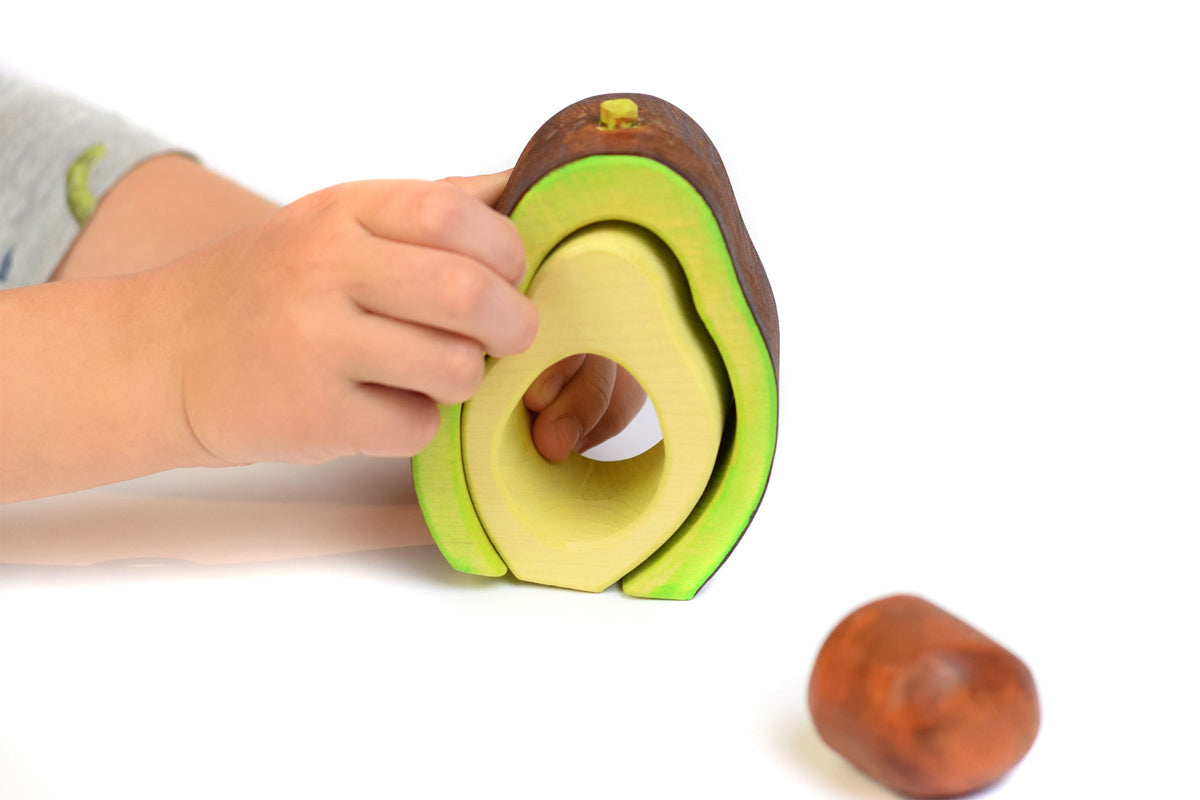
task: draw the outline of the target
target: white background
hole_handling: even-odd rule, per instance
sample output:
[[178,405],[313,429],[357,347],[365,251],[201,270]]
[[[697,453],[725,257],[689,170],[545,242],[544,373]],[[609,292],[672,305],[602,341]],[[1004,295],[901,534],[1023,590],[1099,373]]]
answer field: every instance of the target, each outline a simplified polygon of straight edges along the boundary
[[[177,473],[3,510],[3,537],[37,537],[85,555],[113,536],[158,541],[173,553],[233,539],[275,546],[275,562],[226,566],[0,567],[0,798],[465,797],[511,792],[534,798],[631,796],[889,798],[817,741],[805,709],[808,672],[825,634],[856,606],[897,590],[924,594],[1003,642],[1032,667],[1043,701],[1043,730],[1030,755],[989,798],[1182,797],[1194,791],[1197,716],[1195,548],[1200,526],[1200,30],[1194,4],[1141,2],[737,3],[439,3],[15,3],[3,10],[0,56],[12,68],[121,112],[200,154],[209,165],[282,202],[339,180],[387,176],[432,178],[507,168],[536,128],[562,106],[600,91],[641,91],[667,98],[697,119],[719,147],[780,305],[783,332],[780,442],[772,482],[757,518],[732,558],[693,602],[673,603],[577,593],[457,575],[425,541],[403,463],[350,460],[320,467]],[[290,542],[309,536],[389,541],[389,550],[319,558],[284,558]]]

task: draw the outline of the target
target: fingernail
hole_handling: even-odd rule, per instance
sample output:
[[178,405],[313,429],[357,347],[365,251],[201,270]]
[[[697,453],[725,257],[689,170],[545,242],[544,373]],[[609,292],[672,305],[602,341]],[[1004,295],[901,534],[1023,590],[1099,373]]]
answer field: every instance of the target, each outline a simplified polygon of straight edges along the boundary
[[566,447],[567,454],[574,450],[580,439],[582,434],[582,429],[581,422],[576,418],[569,416],[565,416],[555,421],[555,426],[556,432],[560,440]]

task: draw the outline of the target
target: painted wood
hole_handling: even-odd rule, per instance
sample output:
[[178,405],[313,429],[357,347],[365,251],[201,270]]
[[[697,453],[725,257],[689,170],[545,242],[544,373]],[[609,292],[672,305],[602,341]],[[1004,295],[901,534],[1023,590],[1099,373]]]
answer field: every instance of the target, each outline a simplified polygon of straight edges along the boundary
[[[597,223],[621,220],[644,228],[663,241],[681,266],[696,315],[714,343],[733,399],[707,485],[686,519],[661,545],[622,580],[622,589],[635,596],[690,599],[724,561],[749,524],[765,490],[775,449],[778,405],[778,322],[769,284],[740,217],[724,169],[710,141],[690,118],[664,101],[644,95],[629,95],[639,107],[635,126],[606,130],[599,125],[598,102],[622,96],[608,95],[582,101],[558,114],[534,136],[518,164],[497,208],[511,215],[525,242],[529,268],[526,290],[553,249],[574,233]],[[414,460],[414,475],[423,512],[449,563],[464,571],[497,574],[505,563],[480,519],[480,500],[468,486],[462,458],[463,406],[443,408],[443,423],[435,442]]]
[[1040,725],[1040,706],[1032,674],[1020,659],[970,625],[921,597],[897,595],[871,602],[847,616],[829,636],[819,652],[810,680],[809,702],[813,723],[823,740],[862,771],[899,793],[915,797],[953,797],[973,793],[995,782],[1016,765],[1032,747]]
[[[541,323],[536,341],[525,353],[491,361],[482,387],[463,410],[462,436],[465,470],[475,508],[492,544],[516,577],[527,581],[598,592],[618,581],[658,549],[684,523],[703,493],[717,458],[730,394],[720,356],[695,312],[683,272],[670,250],[652,234],[631,224],[609,222],[582,229],[556,248],[540,267],[527,293],[539,309]],[[594,353],[619,362],[639,381],[659,412],[663,441],[638,457],[616,462],[596,462],[575,453],[559,464],[542,459],[534,447],[522,395],[543,369],[576,353]]]
[[[696,189],[711,210],[722,233],[739,284],[772,360],[777,377],[779,368],[779,317],[768,277],[748,233],[720,154],[700,125],[682,110],[657,96],[635,93],[608,93],[585,98],[563,109],[540,127],[527,144],[495,208],[510,215],[531,187],[557,168],[586,157],[598,155],[634,155],[654,160],[675,172]],[[599,126],[599,104],[616,99],[629,99],[637,105],[638,125],[606,131]]]

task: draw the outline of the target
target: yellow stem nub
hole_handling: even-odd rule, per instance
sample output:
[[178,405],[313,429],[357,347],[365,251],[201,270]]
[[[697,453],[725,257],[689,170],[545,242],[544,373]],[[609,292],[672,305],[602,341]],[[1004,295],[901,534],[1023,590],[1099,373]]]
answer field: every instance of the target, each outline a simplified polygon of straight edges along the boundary
[[602,101],[600,105],[600,124],[602,128],[609,129],[631,128],[638,124],[638,108],[635,102],[627,98],[618,98]]

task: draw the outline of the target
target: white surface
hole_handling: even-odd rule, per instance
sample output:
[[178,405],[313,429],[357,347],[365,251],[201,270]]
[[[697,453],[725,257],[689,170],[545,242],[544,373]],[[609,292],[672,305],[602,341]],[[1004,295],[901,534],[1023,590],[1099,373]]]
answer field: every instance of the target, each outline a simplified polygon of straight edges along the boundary
[[[711,16],[694,5],[667,13],[653,4],[374,4],[349,1],[330,5],[172,4],[26,4],[5,11],[0,53],[18,69],[117,109],[201,153],[211,165],[282,201],[345,178],[482,172],[509,166],[537,125],[565,104],[598,91],[645,91],[671,100],[700,121],[719,147],[778,299],[784,328],[781,439],[772,484],[751,530],[717,577],[690,603],[639,602],[612,591],[595,596],[455,575],[429,546],[267,564],[215,567],[0,568],[0,798],[466,797],[521,790],[528,798],[630,796],[888,798],[816,741],[804,705],[809,668],[827,630],[859,604],[894,591],[920,592],[992,634],[1028,661],[1042,691],[1044,728],[1028,759],[989,798],[1180,797],[1193,793],[1196,728],[1194,541],[1200,529],[1200,313],[1200,32],[1193,3],[799,3],[785,20],[777,3],[738,2]],[[237,474],[179,473],[4,510],[3,536],[32,523],[65,535],[149,525],[153,534],[186,522],[186,533],[280,530],[418,523],[403,487],[404,465],[352,460],[314,468],[260,467]]]

